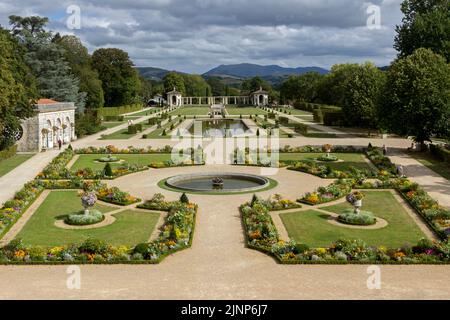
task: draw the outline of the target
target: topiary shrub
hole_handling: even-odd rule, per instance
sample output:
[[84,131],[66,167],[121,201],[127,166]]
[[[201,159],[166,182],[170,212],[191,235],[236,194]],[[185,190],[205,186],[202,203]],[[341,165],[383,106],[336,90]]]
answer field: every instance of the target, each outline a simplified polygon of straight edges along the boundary
[[371,212],[367,211],[361,211],[357,214],[358,213],[355,213],[353,209],[347,209],[338,217],[338,221],[345,224],[354,225],[358,225],[365,226],[374,225],[377,221],[375,217]]
[[108,177],[112,177],[113,175],[113,173],[110,163],[106,163],[106,164],[103,171],[104,176]]
[[187,193],[183,193],[180,198],[180,202],[185,203],[185,204],[189,203],[189,199],[186,194]]
[[89,214],[85,214],[83,210],[75,214],[68,215],[64,221],[66,224],[78,226],[92,225],[93,224],[99,223],[104,220],[104,216],[100,211],[94,209],[90,210],[89,209]]

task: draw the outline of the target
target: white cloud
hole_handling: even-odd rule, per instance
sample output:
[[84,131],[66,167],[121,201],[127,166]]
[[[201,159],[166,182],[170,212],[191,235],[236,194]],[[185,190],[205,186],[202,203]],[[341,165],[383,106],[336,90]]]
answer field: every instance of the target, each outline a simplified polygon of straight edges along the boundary
[[[387,65],[396,55],[393,49],[394,26],[401,21],[400,0],[375,0],[371,1],[353,0],[198,0],[133,0],[78,0],[82,15],[82,29],[73,31],[91,51],[101,47],[118,47],[127,51],[137,65],[155,66],[189,72],[204,72],[218,64],[248,62],[264,64],[278,64],[291,67],[315,65],[329,68],[333,63],[372,61],[380,65]],[[9,0],[0,0],[0,23],[6,27],[9,14],[23,15],[36,14],[50,17],[52,21],[50,28],[65,33],[66,6],[75,2],[67,0],[43,1],[29,0],[13,3]],[[381,6],[382,30],[369,30],[365,25],[367,18],[366,9],[369,3]]]

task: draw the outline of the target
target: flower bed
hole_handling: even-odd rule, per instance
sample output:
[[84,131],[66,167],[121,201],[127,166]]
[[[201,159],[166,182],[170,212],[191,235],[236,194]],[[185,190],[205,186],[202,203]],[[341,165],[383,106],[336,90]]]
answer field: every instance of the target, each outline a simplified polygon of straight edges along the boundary
[[353,184],[353,180],[339,180],[326,187],[321,187],[317,189],[317,191],[311,193],[307,193],[301,198],[296,201],[303,203],[310,205],[316,205],[334,201],[347,195],[351,191]]
[[366,155],[371,161],[380,171],[381,174],[387,176],[396,176],[397,174],[397,170],[396,166],[392,163],[388,157],[384,156],[380,148],[372,148],[366,151]]
[[368,170],[360,170],[350,166],[350,171],[343,171],[335,170],[330,167],[329,166],[312,161],[305,160],[303,161],[298,161],[289,167],[288,166],[288,170],[298,171],[310,174],[326,179],[346,179],[358,177],[376,177],[378,173]]
[[173,148],[168,145],[162,148],[153,149],[151,146],[147,148],[136,148],[131,146],[127,148],[121,149],[111,145],[104,147],[90,147],[78,149],[74,150],[76,154],[152,154],[167,153],[171,153]]
[[138,205],[138,208],[152,210],[165,211],[169,211],[173,205],[173,202],[170,202],[166,201],[164,195],[160,193],[156,193],[152,198],[152,199],[148,200],[142,204]]
[[184,161],[179,163],[176,163],[171,160],[163,162],[153,162],[149,164],[149,167],[155,169],[160,169],[174,167],[179,167],[196,166],[200,166],[206,164],[203,162],[199,163],[195,163],[195,161],[189,160]]
[[246,234],[247,246],[274,256],[283,264],[448,264],[450,261],[450,243],[446,241],[435,243],[424,239],[414,246],[405,246],[401,248],[371,247],[360,240],[338,240],[326,248],[310,248],[304,244],[298,244],[294,241],[284,242],[279,239],[278,233],[269,213],[269,209],[263,205],[260,201],[256,201],[252,204],[246,203],[241,206],[240,209]]
[[5,264],[76,264],[94,263],[98,264],[129,263],[139,264],[146,263],[156,264],[160,262],[168,255],[191,246],[195,227],[195,220],[198,207],[192,203],[183,203],[179,201],[172,201],[170,205],[163,229],[159,236],[156,240],[149,243],[138,244],[134,247],[122,246],[112,246],[103,241],[94,239],[89,239],[80,244],[74,244],[50,248],[36,247],[24,245],[21,240],[13,240],[6,246],[0,250],[0,263]]
[[51,161],[37,177],[41,179],[71,179],[71,172],[67,169],[67,165],[72,159],[75,154],[71,148],[67,148],[66,150],[62,152]]
[[132,196],[128,193],[120,190],[120,189],[116,187],[108,188],[104,186],[97,191],[97,198],[100,200],[105,202],[114,204],[124,206],[130,205],[141,201],[141,199]]

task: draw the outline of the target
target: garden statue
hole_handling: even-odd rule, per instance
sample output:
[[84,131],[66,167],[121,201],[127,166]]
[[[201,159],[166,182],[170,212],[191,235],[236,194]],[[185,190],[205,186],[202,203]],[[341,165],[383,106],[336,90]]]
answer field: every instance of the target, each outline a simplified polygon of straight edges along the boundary
[[220,177],[217,177],[213,178],[212,182],[214,187],[218,188],[222,188],[224,183],[223,179],[219,178]]
[[85,215],[89,215],[89,208],[93,207],[95,204],[97,200],[95,193],[91,192],[86,192],[81,195],[82,206],[84,207],[84,213]]

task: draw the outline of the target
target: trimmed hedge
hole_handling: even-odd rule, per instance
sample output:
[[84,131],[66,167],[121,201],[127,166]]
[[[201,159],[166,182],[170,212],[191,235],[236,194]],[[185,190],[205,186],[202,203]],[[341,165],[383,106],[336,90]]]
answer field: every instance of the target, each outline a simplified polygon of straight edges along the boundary
[[313,111],[313,121],[319,123],[323,123],[323,114],[321,109],[319,108],[314,110]]
[[124,121],[124,116],[120,115],[121,116],[111,116],[107,115],[109,116],[104,116],[104,121],[117,121],[121,122]]
[[133,105],[128,105],[117,107],[104,107],[100,109],[97,109],[98,113],[98,115],[103,117],[110,116],[120,116],[120,115],[136,111],[139,111],[143,109],[143,105],[141,104],[131,104]]
[[450,164],[450,150],[442,146],[433,144],[430,144],[430,153],[435,157],[441,161],[445,162],[449,164]]
[[0,153],[0,160],[4,160],[9,158],[15,155],[17,151],[17,145],[14,145],[4,150],[1,150]]
[[307,135],[308,133],[308,126],[304,124],[296,124],[294,128],[294,130],[295,132],[303,135]]
[[323,119],[323,123],[327,126],[342,126],[343,124],[343,112],[339,110],[335,110],[327,109],[322,111]]

